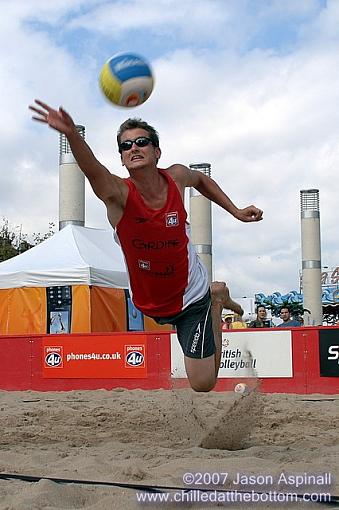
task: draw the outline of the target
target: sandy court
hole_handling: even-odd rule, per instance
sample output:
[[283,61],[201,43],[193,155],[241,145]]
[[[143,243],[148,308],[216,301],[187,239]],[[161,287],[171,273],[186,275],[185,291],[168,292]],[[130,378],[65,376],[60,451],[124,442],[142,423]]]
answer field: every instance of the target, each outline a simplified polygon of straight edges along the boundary
[[[171,391],[162,390],[150,391],[117,389],[111,390],[56,392],[0,392],[1,433],[0,438],[0,472],[5,473],[161,486],[188,487],[183,480],[184,473],[189,472],[201,482],[197,473],[222,473],[220,480],[226,490],[248,491],[252,490],[303,493],[308,488],[277,484],[280,475],[332,473],[331,485],[314,485],[309,492],[339,494],[339,395],[266,395],[255,392],[245,398],[230,392],[193,393],[190,389]],[[16,510],[93,509],[102,510],[143,508],[137,501],[136,490],[109,486],[60,484],[47,480],[31,483],[18,480],[0,480],[0,510]],[[147,508],[252,508],[252,503],[186,503],[149,503]],[[326,504],[262,502],[255,508],[330,508]],[[239,475],[255,475],[253,485],[237,483]],[[265,475],[270,485],[259,485]]]

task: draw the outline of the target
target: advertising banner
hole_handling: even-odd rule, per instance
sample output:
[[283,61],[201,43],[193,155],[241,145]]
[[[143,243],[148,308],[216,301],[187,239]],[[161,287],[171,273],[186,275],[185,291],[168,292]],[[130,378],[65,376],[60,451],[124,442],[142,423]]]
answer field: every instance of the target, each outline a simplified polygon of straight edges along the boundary
[[127,324],[127,331],[144,331],[145,327],[144,326],[144,317],[142,313],[135,307],[130,297],[128,289],[125,289],[126,310]]
[[[246,329],[241,331],[227,332],[222,332],[222,353],[219,374],[219,378],[254,377],[266,378],[283,377],[293,377],[292,360],[292,339],[290,330],[280,331],[256,331],[246,332]],[[171,334],[171,355],[172,365],[171,370],[173,378],[185,378],[186,374],[184,366],[183,355],[176,334]]]
[[332,330],[321,329],[319,332],[319,344],[320,366],[320,375],[323,377],[339,377],[339,330]]
[[71,286],[58,286],[54,287],[46,287],[47,299],[47,333],[54,334],[66,334],[70,333],[71,329],[72,296]]
[[90,336],[72,337],[48,337],[43,339],[42,346],[42,356],[43,378],[49,378],[147,378],[146,350],[147,340],[147,335],[130,335],[98,336],[91,334]]

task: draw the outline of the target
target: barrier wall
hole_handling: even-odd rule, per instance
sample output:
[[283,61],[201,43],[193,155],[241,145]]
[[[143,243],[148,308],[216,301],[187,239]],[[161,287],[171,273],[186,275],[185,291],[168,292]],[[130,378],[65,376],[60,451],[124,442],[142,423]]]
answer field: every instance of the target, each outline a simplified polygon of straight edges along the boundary
[[[339,394],[339,327],[312,327],[292,328],[288,330],[277,328],[254,330],[231,330],[223,334],[223,354],[229,346],[225,345],[225,339],[232,346],[246,344],[252,353],[258,350],[262,358],[255,368],[259,379],[260,390],[267,393],[332,394]],[[234,373],[234,377],[229,373],[225,375],[221,367],[215,391],[232,391],[238,382],[245,382],[244,377],[254,378],[254,371],[249,369],[245,375],[240,369]],[[177,355],[178,351],[172,338],[172,350],[171,354],[173,381],[172,387],[177,388],[188,387],[187,380],[182,377],[176,378],[175,373],[178,369],[181,376],[181,369],[175,361],[181,359]],[[282,339],[286,342],[286,337],[291,338],[289,347],[290,359],[288,359],[287,352],[283,353],[279,344]],[[269,363],[277,375],[271,376],[266,374]],[[264,339],[264,335],[267,335],[266,344],[263,353],[261,345]],[[292,363],[290,375],[286,375],[289,361]],[[322,360],[320,354],[320,346],[326,347],[322,351]],[[277,349],[280,353],[280,357],[275,356]],[[260,364],[264,364],[264,370],[260,370]],[[242,339],[248,335],[248,342]],[[321,375],[321,360],[323,367],[323,372]],[[285,373],[283,378],[279,373]],[[245,352],[241,353],[245,358]],[[331,372],[331,376],[326,375]]]
[[[132,333],[0,336],[0,390],[34,390],[41,391],[127,388],[154,389],[166,389],[188,387],[187,379],[181,371],[182,355],[171,332]],[[339,393],[339,327],[305,327],[294,328],[290,331],[278,329],[256,331],[252,330],[235,330],[223,334],[223,364],[215,390],[220,391],[233,391],[234,385],[255,372],[237,366],[234,360],[241,357],[246,345],[253,354],[250,363],[255,363],[254,370],[258,373],[261,391],[266,392],[311,394],[309,393],[332,394]]]
[[[171,388],[170,371],[170,352],[169,335],[161,333],[154,334],[140,333],[89,334],[19,336],[0,336],[0,390],[11,390],[62,391],[66,390],[109,389],[120,387],[128,389],[153,389],[162,388],[167,389]],[[131,365],[127,364],[128,355]]]

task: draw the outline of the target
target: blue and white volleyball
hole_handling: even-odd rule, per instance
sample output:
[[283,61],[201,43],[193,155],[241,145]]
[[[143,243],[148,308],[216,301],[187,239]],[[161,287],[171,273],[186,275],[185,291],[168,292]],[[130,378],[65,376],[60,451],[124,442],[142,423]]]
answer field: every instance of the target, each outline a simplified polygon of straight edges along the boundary
[[102,68],[99,79],[100,87],[107,99],[116,105],[124,107],[134,107],[143,103],[148,99],[152,92],[154,84],[153,74],[150,66],[144,58],[138,55],[130,53],[122,53],[112,57],[106,62]]

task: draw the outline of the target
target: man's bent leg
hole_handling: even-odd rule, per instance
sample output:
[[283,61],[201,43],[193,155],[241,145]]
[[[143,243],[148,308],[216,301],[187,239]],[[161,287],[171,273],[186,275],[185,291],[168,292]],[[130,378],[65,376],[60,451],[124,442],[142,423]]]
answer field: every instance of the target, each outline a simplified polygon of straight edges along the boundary
[[244,311],[240,305],[231,298],[229,290],[225,282],[218,282],[216,281],[211,283],[212,307],[214,303],[221,303],[223,308],[229,309],[233,311],[237,314],[241,316],[243,315]]
[[212,322],[216,350],[215,357],[215,377],[217,377],[220,365],[221,358],[222,344],[221,317],[223,308],[230,309],[239,315],[243,315],[244,312],[241,306],[230,298],[229,290],[225,283],[226,282],[211,282],[211,298],[212,304],[211,308]]
[[207,392],[213,389],[215,385],[216,381],[215,368],[215,355],[204,358],[192,358],[184,355],[185,366],[188,379],[193,390],[199,392]]

